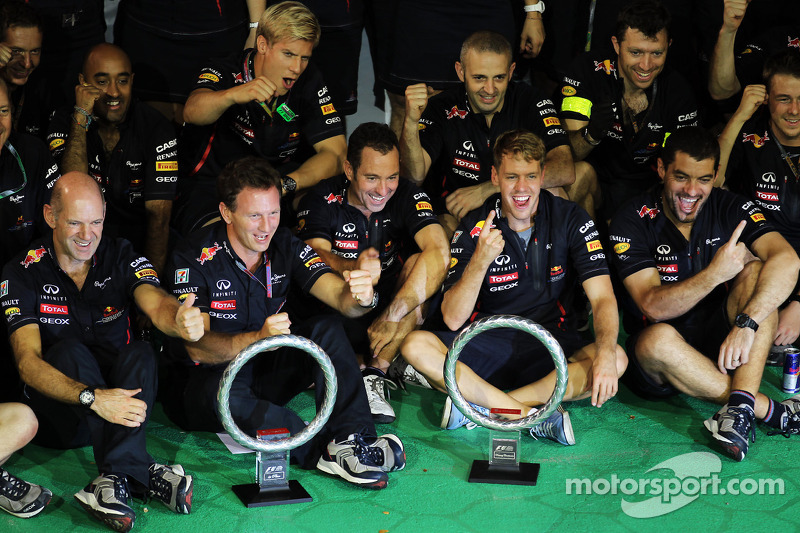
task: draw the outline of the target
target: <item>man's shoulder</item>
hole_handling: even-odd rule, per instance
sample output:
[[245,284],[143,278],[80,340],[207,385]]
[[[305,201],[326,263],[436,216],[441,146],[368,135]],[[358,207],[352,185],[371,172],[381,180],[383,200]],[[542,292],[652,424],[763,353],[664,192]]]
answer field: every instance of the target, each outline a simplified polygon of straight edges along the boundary
[[[27,276],[48,270],[49,266],[48,262],[44,259],[51,254],[51,248],[45,239],[36,239],[11,258],[3,267],[3,271],[8,275],[15,272],[21,275]],[[55,261],[54,257],[50,260]]]
[[337,203],[341,204],[343,193],[347,184],[347,179],[345,174],[339,174],[320,181],[309,189],[304,198],[314,199],[331,197],[328,202],[329,204],[333,203]]
[[462,84],[460,86],[445,90],[429,98],[426,110],[429,113],[434,113],[434,118],[464,118],[470,110],[466,98],[466,93]]

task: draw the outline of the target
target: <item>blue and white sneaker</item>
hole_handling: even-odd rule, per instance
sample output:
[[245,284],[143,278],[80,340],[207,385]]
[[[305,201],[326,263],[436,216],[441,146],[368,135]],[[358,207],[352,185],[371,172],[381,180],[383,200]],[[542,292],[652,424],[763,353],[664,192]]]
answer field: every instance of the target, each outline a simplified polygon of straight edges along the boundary
[[534,439],[545,438],[552,440],[566,446],[574,445],[576,441],[568,412],[559,405],[556,411],[551,415],[546,420],[530,429],[530,434]]
[[[440,427],[447,430],[452,430],[465,426],[470,430],[478,426],[466,417],[452,402],[449,396],[447,396],[444,407]],[[486,416],[490,416],[490,409],[471,403],[469,404],[480,413]]]
[[401,440],[393,435],[383,435],[379,437],[365,437],[359,434],[351,434],[344,440],[330,442],[317,463],[317,468],[324,472],[341,477],[351,483],[374,489],[384,489],[389,481],[386,472],[402,469],[405,465],[405,454]]
[[30,518],[40,513],[45,508],[52,498],[52,492],[46,488],[25,481],[0,468],[0,509],[20,518]]
[[130,496],[127,477],[108,474],[99,476],[83,489],[74,495],[79,504],[91,515],[113,529],[123,533],[131,530],[135,521],[135,513],[128,503]]
[[749,442],[755,442],[755,415],[753,409],[748,405],[730,406],[726,404],[715,414],[703,423],[711,433],[712,437],[718,441],[727,453],[737,461],[742,461],[748,452]]

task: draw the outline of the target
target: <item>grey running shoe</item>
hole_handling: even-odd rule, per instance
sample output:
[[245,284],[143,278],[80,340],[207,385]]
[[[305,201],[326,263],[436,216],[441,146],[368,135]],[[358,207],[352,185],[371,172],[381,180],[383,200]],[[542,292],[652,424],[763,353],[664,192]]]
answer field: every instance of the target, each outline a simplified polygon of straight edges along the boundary
[[149,495],[165,504],[170,509],[179,514],[189,514],[191,510],[191,505],[193,489],[193,477],[185,474],[183,467],[179,465],[165,465],[154,463],[149,466],[150,475],[149,486]]
[[755,415],[753,409],[745,404],[730,407],[726,404],[714,415],[703,423],[711,433],[713,438],[717,440],[727,453],[737,461],[742,461],[746,456],[750,442],[755,442]]
[[47,505],[52,497],[51,491],[38,485],[29,483],[0,468],[0,509],[20,518],[30,518],[40,513]]
[[[382,489],[386,487],[388,482],[388,477],[384,470],[384,464],[389,464],[384,454],[383,442],[376,446],[376,438],[363,437],[359,434],[352,434],[343,440],[330,442],[317,463],[317,468],[322,471],[342,478],[351,483],[373,489]],[[403,465],[405,460],[403,451]]]
[[131,530],[135,521],[135,513],[128,503],[130,496],[127,477],[109,474],[99,476],[83,489],[74,495],[79,504],[91,515],[104,523],[110,528],[123,533]]
[[405,390],[405,384],[409,384],[429,389],[433,389],[432,385],[428,381],[428,380],[404,359],[402,355],[398,355],[390,365],[387,373],[389,378],[397,382],[399,386]]

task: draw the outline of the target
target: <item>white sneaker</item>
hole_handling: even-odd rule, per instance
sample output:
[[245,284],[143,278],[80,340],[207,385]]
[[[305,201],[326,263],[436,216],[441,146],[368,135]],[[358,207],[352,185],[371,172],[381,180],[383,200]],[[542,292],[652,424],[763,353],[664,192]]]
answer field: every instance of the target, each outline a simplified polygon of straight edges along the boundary
[[396,417],[395,413],[388,401],[388,395],[387,386],[396,388],[393,382],[386,379],[384,373],[378,369],[367,367],[362,372],[363,380],[372,416],[375,423],[386,424],[393,422]]

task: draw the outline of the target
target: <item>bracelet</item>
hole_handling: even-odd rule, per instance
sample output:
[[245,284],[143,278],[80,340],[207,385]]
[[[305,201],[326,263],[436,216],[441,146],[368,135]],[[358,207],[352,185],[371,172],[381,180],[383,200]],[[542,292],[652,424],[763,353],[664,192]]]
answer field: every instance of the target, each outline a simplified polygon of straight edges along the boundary
[[[74,111],[77,112],[85,117],[87,121],[85,126],[81,126],[85,128],[83,129],[87,129],[91,123],[93,119],[92,114],[87,111],[79,106],[75,105],[74,107]],[[74,114],[72,117],[75,122],[80,125],[75,119]]]
[[257,28],[259,23],[257,22],[250,22],[249,24],[249,28],[253,29]]
[[585,127],[583,130],[582,136],[585,141],[592,146],[597,146],[599,145],[601,141],[599,140],[595,140],[589,135],[588,131],[588,127]]
[[85,125],[80,123],[75,117],[73,114],[71,117],[72,121],[84,130],[88,130],[89,124],[90,124],[90,120],[91,119],[87,118],[87,122]]
[[373,309],[377,306],[379,297],[377,291],[373,291],[373,298],[370,304],[368,305],[361,305],[361,301],[358,301],[359,306],[363,308],[366,308]]
[[534,12],[545,13],[545,5],[543,0],[540,0],[537,4],[529,5],[525,5],[523,8],[526,13]]

